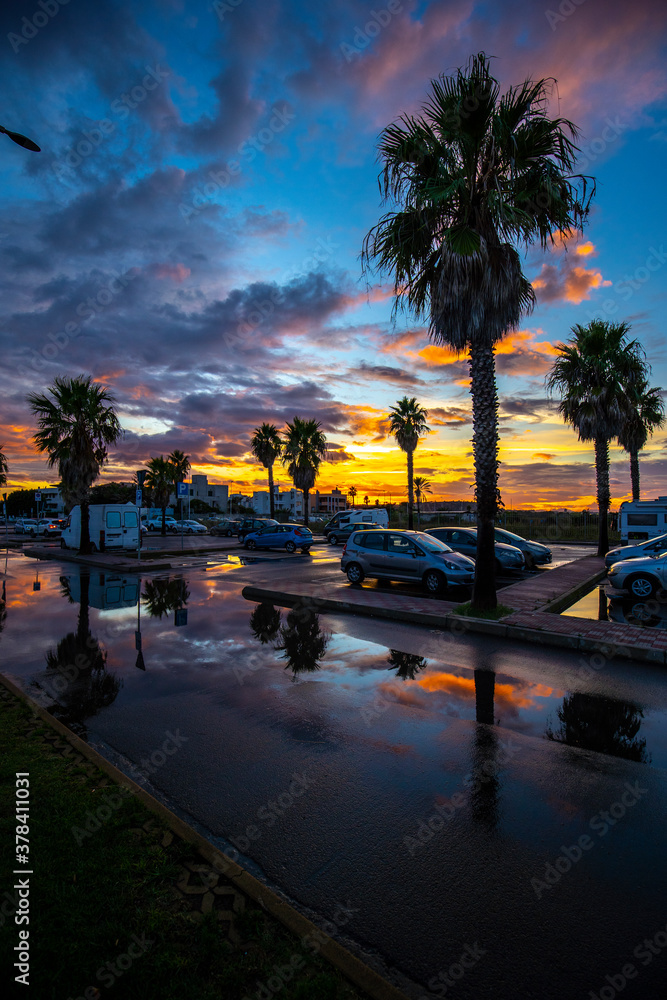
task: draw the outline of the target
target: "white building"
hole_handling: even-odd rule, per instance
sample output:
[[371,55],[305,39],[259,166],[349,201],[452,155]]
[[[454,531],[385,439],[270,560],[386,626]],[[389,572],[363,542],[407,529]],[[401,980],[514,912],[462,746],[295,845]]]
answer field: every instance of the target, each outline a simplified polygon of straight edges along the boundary
[[[303,497],[302,492],[293,488],[282,491],[279,485],[274,485],[274,505],[275,511],[286,511],[290,516],[301,517],[303,513]],[[253,492],[251,504],[257,516],[270,517],[270,495],[268,490]]]
[[[198,499],[226,513],[227,509],[229,496],[229,487],[226,485],[217,485],[209,484],[207,475],[193,474],[191,478],[191,482],[186,484],[188,487],[190,499]],[[176,498],[173,493],[170,498],[170,504],[173,506],[176,502]]]

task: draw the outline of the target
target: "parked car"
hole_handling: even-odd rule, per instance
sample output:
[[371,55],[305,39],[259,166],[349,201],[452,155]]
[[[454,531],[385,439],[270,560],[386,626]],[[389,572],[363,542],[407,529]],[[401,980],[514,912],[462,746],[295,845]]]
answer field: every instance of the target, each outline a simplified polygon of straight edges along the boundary
[[289,552],[294,552],[298,547],[303,552],[308,552],[313,542],[313,535],[309,528],[301,525],[276,523],[247,534],[244,539],[245,548],[251,550],[262,548],[283,548]]
[[605,560],[605,566],[608,568],[618,561],[634,558],[659,555],[667,551],[667,534],[663,534],[639,544],[631,544],[615,548],[606,553]]
[[240,527],[242,522],[237,519],[232,519],[226,518],[220,520],[209,529],[211,535],[220,535],[230,537],[238,533]]
[[656,600],[640,600],[628,597],[611,597],[608,603],[608,617],[610,621],[646,628],[658,628],[663,629],[667,628],[667,605]]
[[[426,533],[438,539],[451,547],[453,551],[466,555],[475,560],[477,548],[477,528],[431,528]],[[525,565],[524,555],[518,547],[495,541],[496,574],[521,571]]]
[[[340,541],[346,542],[354,531],[358,531],[360,527],[359,523],[351,523],[335,529],[328,533],[327,538],[328,544],[337,545]],[[386,526],[376,523],[366,524],[365,522],[363,525],[364,530],[370,530],[381,529]]]
[[243,519],[239,525],[237,533],[240,542],[243,542],[246,536],[251,533],[259,531],[263,528],[273,526],[279,524],[276,520],[268,518],[259,518],[249,517]]
[[502,528],[494,528],[494,535],[495,541],[507,544],[518,548],[523,552],[525,564],[527,569],[533,569],[537,565],[543,565],[552,562],[552,552],[549,547],[541,543],[531,540],[527,540],[514,533]]
[[[149,532],[156,532],[161,533],[162,529],[162,517],[157,518],[152,518],[147,521],[147,527]],[[165,527],[167,532],[175,533],[179,530],[176,525],[176,521],[173,517],[167,516],[165,519]]]
[[207,533],[207,528],[199,522],[194,520],[177,520],[175,523],[179,534],[181,531],[186,534],[202,534]]
[[62,530],[58,522],[48,519],[42,519],[31,525],[28,532],[31,537],[60,537]]
[[366,577],[382,580],[392,580],[410,582],[420,582],[429,593],[437,594],[445,590],[448,586],[471,585],[474,579],[474,561],[468,557],[455,552],[445,543],[425,532],[386,529],[364,530],[355,530],[343,549],[340,569],[345,572],[350,583],[361,583]]
[[354,509],[337,512],[323,527],[323,532],[328,539],[330,533],[334,531],[338,534],[341,528],[350,525],[358,527],[369,524],[378,524],[382,527],[388,528],[389,518],[386,508],[375,507]]
[[14,529],[16,534],[29,534],[31,527],[36,526],[38,520],[27,518],[20,518],[15,521]]
[[608,578],[610,585],[617,590],[626,590],[634,597],[643,599],[653,596],[658,590],[663,589],[667,586],[667,551],[659,555],[621,560],[614,563],[609,569]]

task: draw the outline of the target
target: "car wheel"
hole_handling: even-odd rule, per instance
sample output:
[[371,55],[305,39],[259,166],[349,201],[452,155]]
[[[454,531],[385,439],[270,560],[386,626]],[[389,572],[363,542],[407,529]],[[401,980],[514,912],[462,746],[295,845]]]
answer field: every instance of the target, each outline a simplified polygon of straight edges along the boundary
[[294,542],[295,541],[289,540],[285,543],[285,548],[287,552],[292,553],[296,550],[296,546]]
[[61,537],[60,544],[61,549],[67,549],[68,546],[67,545],[65,541]]
[[256,547],[256,543],[253,539],[248,539],[248,540],[244,542],[244,547],[249,550],[254,550]]
[[233,533],[232,531],[228,529],[225,533],[226,535],[226,537],[232,537]]
[[329,536],[329,544],[334,545],[334,546],[338,544],[338,540],[336,535],[334,534],[333,534]]
[[305,546],[301,548],[302,553],[307,554],[310,550],[310,546]]
[[496,576],[498,576],[502,575],[503,571],[503,567],[499,560],[497,558],[495,561],[495,570]]
[[529,570],[533,570],[536,568],[536,564],[534,556],[528,552],[524,552],[525,568]]
[[91,551],[92,553],[96,553],[98,550],[97,544],[95,542],[91,542]]
[[658,588],[658,582],[649,575],[640,573],[633,576],[626,582],[626,587],[634,597],[641,598],[645,598],[653,596]]
[[423,584],[428,593],[433,594],[437,594],[442,592],[446,588],[447,584],[446,577],[439,570],[428,570],[423,577]]
[[347,577],[349,582],[353,584],[359,584],[365,579],[365,575],[360,565],[353,562],[348,565],[346,572]]

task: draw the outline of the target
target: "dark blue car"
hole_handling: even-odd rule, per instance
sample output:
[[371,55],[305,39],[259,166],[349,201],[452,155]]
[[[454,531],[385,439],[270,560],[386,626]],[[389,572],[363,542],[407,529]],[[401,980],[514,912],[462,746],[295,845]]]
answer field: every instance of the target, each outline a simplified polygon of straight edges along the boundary
[[245,549],[276,548],[283,548],[288,552],[294,552],[298,547],[303,552],[307,552],[314,541],[310,529],[301,525],[289,524],[275,524],[247,534],[244,540]]

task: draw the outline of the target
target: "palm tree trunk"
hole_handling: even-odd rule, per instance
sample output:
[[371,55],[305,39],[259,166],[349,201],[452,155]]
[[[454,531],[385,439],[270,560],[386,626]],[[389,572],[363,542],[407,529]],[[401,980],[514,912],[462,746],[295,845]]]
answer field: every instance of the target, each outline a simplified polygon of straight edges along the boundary
[[270,518],[275,519],[274,493],[273,470],[273,463],[271,463],[267,466],[268,470],[268,479],[270,499]]
[[632,497],[633,501],[640,501],[640,479],[638,453],[638,449],[631,449],[630,454],[630,467],[631,475]]
[[166,537],[166,505],[161,508],[162,512],[161,533],[162,536]]
[[89,619],[89,595],[90,575],[87,573],[81,573],[80,578],[80,604],[77,627],[77,640],[81,645],[85,644],[90,632]]
[[408,526],[409,530],[413,530],[413,505],[414,499],[413,476],[413,453],[410,449],[407,453],[408,481]]
[[90,527],[90,522],[89,503],[83,500],[80,505],[81,526],[80,531],[80,539],[79,554],[90,554],[91,550]]
[[608,514],[610,503],[609,468],[609,449],[608,440],[604,437],[600,436],[595,438],[595,456],[598,510],[599,514],[598,547],[597,556],[604,556],[609,549],[608,532]]
[[305,489],[301,492],[303,493],[304,507],[304,523],[307,528],[309,525],[309,510],[308,512],[309,504],[309,489]]
[[471,605],[474,610],[493,610],[497,605],[495,570],[495,550],[494,525],[497,508],[498,458],[497,389],[495,379],[495,360],[492,346],[473,346],[471,350],[470,365],[473,426],[472,442],[473,446],[477,505],[477,547],[473,588]]

